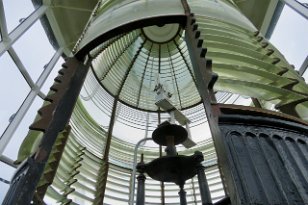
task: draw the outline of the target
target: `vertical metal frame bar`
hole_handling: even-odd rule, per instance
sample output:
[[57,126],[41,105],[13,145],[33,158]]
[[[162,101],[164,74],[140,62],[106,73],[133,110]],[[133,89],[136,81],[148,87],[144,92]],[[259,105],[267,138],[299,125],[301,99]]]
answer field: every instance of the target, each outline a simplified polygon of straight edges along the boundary
[[107,164],[107,167],[104,173],[105,173],[103,178],[101,179],[102,181],[100,184],[100,188],[99,192],[101,193],[100,195],[101,197],[97,200],[94,203],[99,204],[103,203],[105,190],[106,188],[108,174],[109,152],[111,144],[112,135],[115,121],[117,116],[116,109],[117,111],[117,106],[119,99],[119,97],[130,72],[134,65],[146,41],[142,43],[138,49],[138,50],[130,64],[127,69],[125,73],[118,91],[114,99],[113,109],[112,112],[109,125],[108,135],[106,141],[103,158],[103,162]]
[[200,192],[202,203],[204,205],[211,205],[212,203],[210,192],[206,177],[204,170],[204,168],[202,164],[200,163],[201,164],[197,165],[197,174],[199,186]]
[[[161,194],[161,204],[164,205],[165,205],[165,186],[164,182],[160,182]],[[158,108],[158,125],[162,124],[161,123],[161,110],[162,109]],[[162,157],[162,147],[163,146],[159,145],[159,156]]]
[[135,179],[136,173],[137,157],[137,153],[139,146],[143,143],[148,140],[152,140],[152,138],[144,138],[142,139],[135,145],[134,152],[133,170],[132,172],[131,179],[130,190],[129,205],[133,205],[134,204],[135,188]]
[[302,77],[303,75],[308,69],[308,55],[305,60],[301,66],[299,70],[299,73]]
[[145,170],[144,167],[143,154],[141,154],[141,162],[138,163],[137,168],[140,173],[137,178],[138,182],[137,193],[136,205],[144,205],[145,203],[145,182],[146,178],[144,174]]
[[[47,163],[50,167],[46,166],[44,173],[40,180],[39,184],[36,188],[35,196],[33,199],[33,203],[36,204],[44,204],[44,197],[46,193],[48,188],[52,183],[55,177],[65,148],[67,143],[67,141],[71,131],[71,126],[69,125],[67,126],[66,126],[63,132],[58,135],[55,145],[52,150],[51,155]],[[76,165],[80,161],[82,161],[82,155],[84,155],[84,151],[75,158],[76,162]],[[79,150],[83,151],[86,147],[79,147]]]
[[184,189],[184,185],[180,185],[180,191],[178,192],[180,200],[180,205],[187,205],[186,195],[186,191]]
[[0,28],[2,39],[2,41],[7,41],[8,39],[8,33],[6,21],[4,10],[4,8],[2,0],[0,0]]
[[96,184],[95,200],[94,203],[95,205],[102,204],[103,204],[106,187],[109,169],[109,155],[111,144],[112,137],[115,121],[117,117],[117,113],[118,97],[114,98],[113,106],[110,118],[108,129],[108,133],[106,139],[104,151],[101,165],[99,169],[99,177]]
[[[218,76],[214,73],[213,73],[211,68],[212,64],[210,59],[206,59],[206,49],[202,48],[203,40],[198,38],[200,37],[198,29],[198,25],[194,16],[191,12],[188,4],[186,0],[182,0],[183,7],[185,11],[187,18],[187,22],[185,30],[185,39],[191,60],[194,73],[196,77],[196,85],[202,100],[208,121],[218,159],[218,165],[221,175],[224,180],[224,187],[225,193],[229,194],[226,190],[226,184],[229,190],[233,190],[236,186],[232,175],[230,171],[230,161],[228,158],[226,142],[224,140],[221,134],[221,131],[218,124],[218,119],[221,113],[219,106],[216,101],[215,96],[213,92],[213,87],[216,80]],[[232,201],[234,201],[235,204],[237,200],[235,195]]]

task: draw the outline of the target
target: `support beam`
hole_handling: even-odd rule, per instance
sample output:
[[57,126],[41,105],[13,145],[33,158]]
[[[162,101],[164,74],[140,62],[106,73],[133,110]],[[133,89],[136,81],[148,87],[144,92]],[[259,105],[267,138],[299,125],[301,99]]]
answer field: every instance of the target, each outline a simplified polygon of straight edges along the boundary
[[107,136],[105,148],[103,158],[102,171],[100,168],[100,171],[104,174],[101,178],[102,181],[98,183],[99,187],[98,192],[95,194],[100,196],[95,198],[95,205],[103,204],[104,195],[106,187],[108,172],[109,164],[109,151],[110,149],[112,136],[114,124],[116,119],[116,111],[118,100],[127,78],[130,72],[146,41],[140,45],[140,46],[132,61],[128,67],[121,82],[121,84],[114,99],[114,103],[111,116],[108,132],[108,136]]
[[129,201],[129,205],[134,205],[135,188],[135,181],[136,173],[137,157],[137,152],[140,145],[144,143],[144,142],[148,140],[152,140],[152,138],[144,138],[142,139],[135,145],[134,154],[133,169],[131,178],[130,193]]
[[139,205],[144,205],[145,203],[145,180],[146,178],[144,174],[142,173],[141,172],[137,178],[138,180],[137,198],[137,200],[136,204]]
[[42,140],[36,153],[20,165],[12,180],[12,183],[3,202],[3,205],[15,205],[30,204],[31,202],[38,183],[43,173],[45,165],[50,155],[53,146],[58,136],[59,132],[63,131],[69,120],[86,76],[89,66],[86,66],[74,58],[69,58],[63,66],[65,67],[58,73],[63,74],[56,78],[57,83],[53,84],[52,89],[56,92],[46,97],[51,103],[41,108],[39,112],[41,116],[41,119],[31,125],[31,129],[42,131],[44,132]]
[[108,160],[110,147],[111,146],[111,142],[113,130],[116,117],[116,113],[118,102],[118,98],[114,98],[113,106],[112,111],[108,128],[108,132],[105,146],[103,157],[104,160]]
[[[218,158],[218,165],[221,175],[224,180],[224,187],[225,193],[229,193],[225,190],[228,186],[228,190],[232,190],[232,188],[236,187],[234,181],[230,172],[230,162],[227,157],[227,148],[225,143],[221,135],[221,132],[218,125],[218,118],[220,114],[220,109],[216,101],[215,96],[213,91],[213,87],[218,77],[212,70],[211,65],[212,65],[211,60],[206,60],[206,49],[202,47],[203,42],[202,39],[199,39],[200,35],[200,31],[198,29],[198,25],[194,16],[191,12],[186,0],[182,0],[183,7],[187,18],[185,38],[192,64],[193,70],[195,74],[196,78],[196,84],[197,88],[202,100],[208,121],[211,133],[214,143]],[[236,198],[232,199],[236,202]]]
[[[165,189],[164,182],[162,181],[160,182],[161,192],[161,204],[164,205],[165,205]],[[162,147],[160,144],[159,149],[159,156],[162,157]]]
[[[275,14],[279,0],[271,0],[265,14],[264,20],[261,26],[260,31],[265,37],[269,37],[266,35],[269,33],[271,33],[271,26],[273,22],[272,18],[274,17],[275,18],[274,14]],[[277,19],[276,20],[277,22]]]
[[251,99],[255,107],[262,108],[262,106],[260,102],[257,98],[253,98],[253,96]]
[[136,205],[144,205],[145,203],[145,180],[146,178],[144,174],[145,170],[145,166],[143,159],[143,154],[141,154],[141,160],[139,164],[138,162],[137,168],[140,173],[138,177],[137,176],[138,181],[137,196],[137,198]]
[[202,205],[212,205],[211,195],[210,194],[209,187],[207,182],[206,177],[204,170],[204,168],[201,163],[198,165],[197,166],[197,173],[199,186],[200,192],[201,197]]
[[301,66],[299,70],[299,73],[302,77],[303,75],[308,69],[308,55],[305,60]]
[[95,205],[99,205],[103,204],[105,191],[106,187],[108,174],[109,166],[109,153],[113,131],[115,121],[116,117],[116,112],[117,108],[118,98],[114,98],[114,101],[111,115],[109,123],[108,132],[105,145],[103,157],[100,169],[99,170],[99,176],[98,181],[96,187],[95,200],[93,204]]
[[[160,182],[161,190],[161,204],[164,205],[165,205],[165,187],[164,182]],[[162,124],[161,123],[161,111],[159,107],[158,112],[158,125]],[[159,155],[160,157],[164,156],[162,154],[162,147],[160,144],[159,149]]]
[[[55,145],[52,149],[52,151],[48,161],[45,168],[43,175],[40,180],[37,187],[36,188],[35,194],[33,200],[34,204],[43,204],[44,197],[46,193],[48,188],[52,183],[56,174],[65,147],[71,130],[71,126],[69,125],[68,124],[63,132],[58,135]],[[79,158],[81,158],[81,154]]]
[[187,205],[186,195],[186,191],[184,189],[184,185],[180,185],[180,191],[178,192],[180,199],[180,205]]

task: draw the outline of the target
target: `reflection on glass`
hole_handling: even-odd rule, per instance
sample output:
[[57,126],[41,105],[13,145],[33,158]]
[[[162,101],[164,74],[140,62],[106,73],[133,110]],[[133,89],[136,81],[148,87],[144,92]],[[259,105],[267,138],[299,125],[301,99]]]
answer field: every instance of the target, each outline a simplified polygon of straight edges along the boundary
[[9,120],[12,115],[15,114],[27,95],[29,93],[30,89],[28,85],[12,60],[8,53],[4,53],[0,59],[0,66],[1,70],[0,81],[2,86],[0,86],[1,99],[0,104],[0,130],[1,136],[4,131],[9,123]]
[[140,129],[137,129],[133,127],[127,125],[118,121],[116,121],[114,127],[113,135],[116,137],[125,141],[129,140],[130,143],[134,143],[135,144],[139,141],[145,137],[145,131]]
[[308,31],[308,21],[297,13],[291,8],[289,6],[285,5],[280,17],[278,21],[272,36],[270,40],[285,56],[288,61],[295,66],[295,69],[298,70],[305,59],[307,55],[308,51],[308,37],[307,39]]
[[7,23],[8,31],[9,33],[15,28],[26,18],[34,11],[34,7],[31,1],[27,1],[23,0],[19,1],[13,0],[3,0],[3,4]]
[[36,97],[32,104],[27,113],[24,117],[21,123],[17,129],[16,130],[9,143],[4,151],[4,155],[14,160],[15,159],[17,158],[18,151],[21,144],[23,140],[26,136],[29,130],[29,127],[32,123],[37,114],[37,110],[42,106],[43,101],[41,98],[37,97]]
[[36,22],[21,38],[17,40],[13,47],[24,65],[32,78],[34,82],[43,71],[44,67],[51,59],[55,52],[50,44],[48,39],[44,31],[40,22]]

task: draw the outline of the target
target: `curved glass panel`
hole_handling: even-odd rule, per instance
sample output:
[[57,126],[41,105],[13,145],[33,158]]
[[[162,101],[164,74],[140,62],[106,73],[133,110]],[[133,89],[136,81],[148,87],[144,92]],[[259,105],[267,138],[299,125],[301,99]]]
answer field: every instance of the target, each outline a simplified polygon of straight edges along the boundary
[[102,8],[99,9],[98,14],[96,18],[92,23],[85,35],[78,48],[82,48],[91,41],[98,37],[98,36],[107,32],[119,26],[143,19],[149,19],[155,17],[165,16],[166,15],[171,16],[184,15],[184,11],[182,6],[181,1],[175,0],[170,0],[166,1],[162,0],[151,0],[146,2],[135,0],[123,0],[115,2],[117,4],[102,4]]
[[[207,59],[211,59],[213,63],[213,71],[219,75],[218,81],[215,85],[215,90],[231,92],[264,100],[281,107],[296,101],[304,100],[308,91],[307,85],[280,53],[263,38],[240,13],[229,4],[216,1],[190,1],[191,10],[195,13],[201,36],[204,40],[203,47],[207,48]],[[177,36],[167,35],[163,38],[158,34],[171,28],[173,24],[163,24],[161,25],[137,29],[125,34],[117,36],[93,49],[91,53],[94,59],[92,63],[97,79],[108,92],[115,97],[118,96],[121,101],[130,106],[144,110],[157,111],[155,87],[161,84],[170,97],[171,103],[180,110],[197,105],[201,101],[195,85],[195,79],[188,50],[185,41],[185,32],[180,29]],[[305,120],[308,116],[308,112],[297,113]],[[212,12],[201,12],[202,6]],[[305,102],[298,106],[306,108]],[[226,11],[222,15],[218,15],[222,10]],[[173,33],[172,28],[169,32]]]

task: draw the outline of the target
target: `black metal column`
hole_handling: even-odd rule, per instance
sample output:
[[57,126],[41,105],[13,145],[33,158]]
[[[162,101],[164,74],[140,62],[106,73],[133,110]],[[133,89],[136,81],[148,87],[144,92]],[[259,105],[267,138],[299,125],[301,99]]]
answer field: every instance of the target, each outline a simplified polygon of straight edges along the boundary
[[[161,204],[164,205],[165,205],[165,189],[164,182],[160,182],[161,192]],[[160,157],[162,157],[162,146],[159,146],[159,149]],[[159,122],[160,124],[160,121]]]
[[[218,125],[218,121],[220,113],[220,109],[215,97],[213,89],[214,85],[218,78],[217,74],[212,71],[212,61],[206,58],[207,49],[203,47],[203,39],[200,39],[201,33],[198,29],[197,19],[195,18],[193,13],[191,13],[187,0],[182,0],[183,7],[187,18],[186,28],[185,39],[191,60],[192,65],[194,73],[196,77],[196,86],[202,100],[208,121],[217,155],[218,161],[218,166],[223,180],[224,190],[228,196],[230,190],[235,190],[235,183],[233,178],[230,172],[231,163],[228,159],[227,146],[221,134],[220,129]],[[237,196],[233,194],[232,197],[232,201],[237,202]],[[229,190],[225,188],[228,187]]]
[[201,197],[202,205],[212,205],[212,202],[208,185],[206,178],[206,176],[204,172],[204,168],[202,164],[200,163],[201,164],[197,165],[197,173],[199,186],[200,192]]
[[136,204],[139,205],[144,205],[145,201],[145,180],[146,178],[144,174],[142,173],[140,173],[137,178],[138,182],[137,195],[137,200]]
[[40,180],[39,184],[36,188],[35,195],[34,193],[33,203],[36,204],[44,204],[43,200],[48,188],[52,183],[56,174],[65,147],[71,130],[71,126],[69,125],[68,125],[63,132],[61,132],[57,138],[57,139],[54,146],[49,158],[48,162],[46,164],[45,169],[43,175]]
[[146,178],[144,174],[145,170],[145,165],[143,159],[143,154],[141,154],[141,160],[139,164],[138,162],[137,169],[139,173],[140,173],[137,178],[138,182],[137,190],[137,194],[136,205],[144,205],[145,203],[145,180]]
[[55,84],[50,89],[54,92],[47,96],[45,100],[51,102],[39,110],[39,114],[41,115],[41,119],[31,125],[31,129],[43,131],[44,133],[41,143],[35,154],[27,159],[19,168],[13,178],[12,183],[4,200],[2,205],[26,205],[31,203],[35,191],[38,183],[43,173],[45,165],[48,159],[59,132],[63,131],[69,120],[86,76],[89,66],[86,66],[75,58],[68,58],[63,65],[63,69],[60,70],[58,75],[55,80]]
[[186,205],[187,204],[186,197],[186,193],[184,189],[184,185],[180,185],[180,189],[179,193],[180,199],[180,205]]
[[116,111],[118,102],[118,98],[116,97],[115,96],[112,111],[109,124],[107,137],[106,140],[104,151],[103,158],[101,161],[101,166],[99,170],[99,178],[97,182],[96,187],[95,199],[93,203],[95,205],[99,205],[103,204],[106,187],[108,174],[109,168],[109,152],[111,144],[112,137],[114,125],[116,117]]
[[[160,183],[161,191],[161,204],[164,205],[165,205],[165,187],[164,182],[161,181]],[[159,107],[158,110],[158,124],[161,124],[161,111]],[[160,144],[159,149],[159,156],[162,157],[162,147]]]

